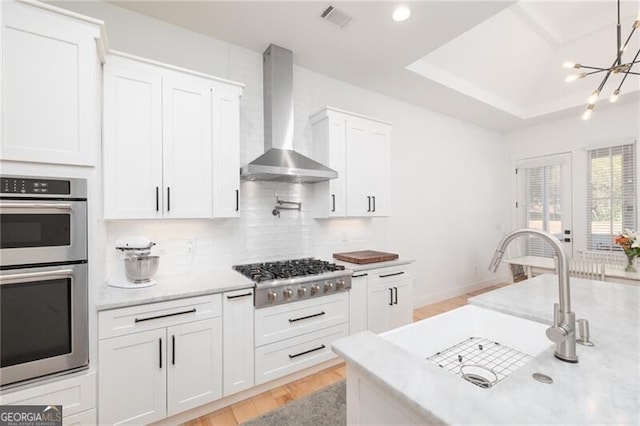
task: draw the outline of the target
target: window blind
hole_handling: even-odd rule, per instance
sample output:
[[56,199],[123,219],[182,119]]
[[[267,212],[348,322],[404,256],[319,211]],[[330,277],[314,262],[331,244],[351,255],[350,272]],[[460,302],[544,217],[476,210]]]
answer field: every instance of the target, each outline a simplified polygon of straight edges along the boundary
[[624,229],[637,229],[637,194],[636,171],[636,147],[634,143],[588,150],[587,177],[588,181],[587,202],[587,250],[608,251],[621,251],[620,247],[613,242],[614,237]]
[[[557,163],[519,169],[524,175],[524,205],[519,207],[522,215],[521,222],[526,226],[524,227],[548,231],[560,239],[563,233],[561,200],[562,188],[562,165]],[[526,255],[553,257],[555,253],[549,244],[538,238],[527,238],[524,244],[524,250]]]

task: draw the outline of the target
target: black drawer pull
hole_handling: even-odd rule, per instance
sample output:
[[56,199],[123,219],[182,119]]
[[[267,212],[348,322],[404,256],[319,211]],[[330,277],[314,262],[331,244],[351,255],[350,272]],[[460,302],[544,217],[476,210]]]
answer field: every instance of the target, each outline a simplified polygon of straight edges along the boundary
[[298,321],[307,319],[324,315],[327,314],[323,311],[319,312],[321,313],[318,313],[302,317],[293,319],[292,319],[287,320],[291,323]]
[[405,272],[401,271],[403,272],[399,272],[382,275],[379,275],[380,278],[384,278],[388,277],[401,275],[405,273]]
[[175,365],[175,335],[172,335],[172,365]]
[[136,323],[141,322],[159,319],[170,317],[187,314],[196,312],[196,311],[195,307],[193,309],[185,311],[168,314],[144,318],[135,318],[134,322]]
[[352,278],[357,278],[361,277],[368,276],[368,273],[365,273],[357,275],[352,275]]
[[231,295],[233,296],[226,295],[227,299],[233,299],[250,296],[254,293],[251,292],[246,293],[237,295]]
[[288,355],[290,359],[291,359],[316,351],[326,348],[326,347],[323,343],[322,345],[316,348],[312,349],[292,355],[290,354]]

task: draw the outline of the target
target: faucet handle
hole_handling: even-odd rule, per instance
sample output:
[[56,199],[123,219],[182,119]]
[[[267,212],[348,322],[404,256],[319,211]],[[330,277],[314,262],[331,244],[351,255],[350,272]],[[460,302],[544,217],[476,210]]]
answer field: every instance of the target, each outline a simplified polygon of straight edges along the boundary
[[554,302],[554,316],[553,325],[546,330],[546,334],[549,340],[557,344],[558,344],[566,340],[570,332],[563,327],[559,325],[559,304]]

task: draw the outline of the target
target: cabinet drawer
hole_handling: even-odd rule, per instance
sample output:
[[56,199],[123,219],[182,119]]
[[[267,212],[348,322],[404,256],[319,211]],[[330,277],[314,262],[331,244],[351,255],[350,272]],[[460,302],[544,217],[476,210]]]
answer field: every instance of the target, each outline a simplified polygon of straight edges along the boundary
[[[92,409],[74,415],[68,416],[64,416],[62,420],[63,426],[89,426],[97,424],[97,416],[96,409]],[[64,414],[64,408],[63,411]]]
[[368,271],[369,281],[369,286],[384,285],[387,283],[402,281],[408,279],[412,279],[410,268],[406,265],[402,265],[400,266],[383,268],[370,270]]
[[347,322],[348,318],[348,294],[344,292],[337,294],[261,309],[255,310],[255,343],[256,347],[286,339]]
[[256,385],[281,377],[336,357],[331,350],[331,342],[348,335],[348,324],[345,323],[311,333],[256,348],[255,357],[256,363],[255,367]]
[[222,315],[222,298],[221,294],[210,295],[149,304],[99,312],[99,339],[103,339],[132,333],[170,326],[198,320],[217,317]]
[[96,377],[94,372],[80,376],[72,377],[22,390],[1,395],[0,400],[0,404],[5,405],[63,405],[63,416],[67,417],[96,407]]

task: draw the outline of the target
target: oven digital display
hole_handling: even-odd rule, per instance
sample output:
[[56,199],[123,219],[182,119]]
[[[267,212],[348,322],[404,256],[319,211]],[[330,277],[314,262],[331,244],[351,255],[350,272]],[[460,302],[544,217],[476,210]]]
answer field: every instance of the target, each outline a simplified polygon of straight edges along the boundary
[[71,353],[72,332],[71,327],[72,320],[71,279],[67,278],[42,281],[1,285],[0,290],[0,367],[6,367],[53,357]]

